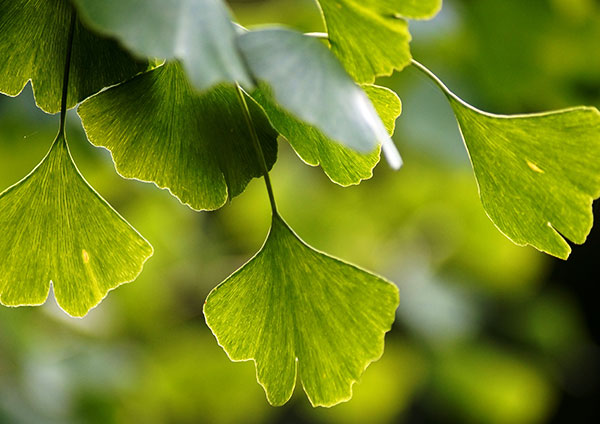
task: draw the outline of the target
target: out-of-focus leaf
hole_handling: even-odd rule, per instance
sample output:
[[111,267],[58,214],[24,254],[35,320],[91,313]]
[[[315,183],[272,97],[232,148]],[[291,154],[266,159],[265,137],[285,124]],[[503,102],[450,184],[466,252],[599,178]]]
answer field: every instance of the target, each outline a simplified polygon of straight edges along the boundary
[[326,23],[332,50],[341,61],[348,72],[358,83],[372,83],[377,76],[388,75],[395,70],[400,70],[410,64],[411,57],[409,45],[411,38],[408,28],[408,23],[402,18],[414,18],[418,19],[429,18],[435,15],[441,7],[441,0],[337,0],[318,0]]
[[495,424],[508,423],[529,423],[546,422],[549,414],[553,410],[556,393],[542,371],[525,359],[492,346],[481,344],[473,346],[466,346],[444,351],[434,367],[433,383],[434,397],[437,401],[438,409],[445,418],[449,416],[460,422],[474,422]]
[[[31,79],[37,105],[43,110],[49,113],[57,113],[60,109],[61,97],[69,30],[73,12],[73,8],[68,0],[1,0],[0,8],[0,92],[12,96],[17,96]],[[68,109],[105,87],[121,82],[146,69],[147,63],[137,61],[119,47],[115,41],[101,37],[89,31],[77,20],[74,35],[67,104]]]
[[[174,61],[94,96],[82,104],[78,110],[88,137],[93,144],[105,147],[111,151],[118,172],[125,177],[154,182],[158,187],[167,188],[182,202],[197,210],[212,210],[223,206],[227,200],[241,193],[251,179],[262,175],[239,101],[233,85],[220,85],[200,94],[190,85],[180,65]],[[269,168],[275,163],[277,152],[277,136],[260,107],[249,99],[248,103]]]
[[265,389],[269,403],[282,406],[291,396],[298,376],[311,403],[316,406],[330,406],[349,399],[352,393],[352,386],[371,362],[378,359],[383,352],[385,333],[391,328],[398,303],[398,291],[395,286],[379,277],[312,249],[297,237],[281,218],[274,215],[270,233],[261,251],[251,260],[211,292],[204,307],[206,322],[233,361],[255,360],[258,381]]
[[47,299],[51,281],[56,300],[60,307],[72,316],[83,316],[106,296],[107,292],[123,283],[131,281],[140,273],[144,262],[152,255],[153,251],[149,243],[105,202],[85,181],[74,164],[63,136],[58,136],[46,158],[27,177],[0,195],[0,228],[4,229],[0,242],[0,300],[2,304],[12,306],[41,304]]
[[[316,128],[304,123],[288,113],[276,104],[269,92],[268,86],[264,85],[251,95],[264,109],[272,125],[288,140],[302,160],[308,164],[314,166],[320,165],[331,180],[343,186],[353,185],[371,177],[373,169],[379,161],[379,148],[368,154],[362,154],[333,141]],[[390,134],[394,132],[396,118],[401,114],[401,102],[395,93],[383,87],[375,86],[364,86],[363,88],[370,99]]]
[[96,29],[116,37],[133,51],[143,56],[150,56],[165,59],[177,59],[181,61],[193,84],[199,89],[205,89],[222,82],[233,82],[237,81],[250,88],[252,84],[235,44],[236,32],[229,13],[224,3],[220,0],[74,0],[86,22]]
[[270,86],[272,96],[280,106],[302,121],[315,127],[329,138],[356,150],[364,152],[372,152],[380,142],[392,167],[400,167],[401,160],[385,127],[367,96],[359,86],[355,84],[329,50],[317,40],[297,32],[278,28],[271,28],[248,32],[240,36],[239,43],[249,66],[256,78]]

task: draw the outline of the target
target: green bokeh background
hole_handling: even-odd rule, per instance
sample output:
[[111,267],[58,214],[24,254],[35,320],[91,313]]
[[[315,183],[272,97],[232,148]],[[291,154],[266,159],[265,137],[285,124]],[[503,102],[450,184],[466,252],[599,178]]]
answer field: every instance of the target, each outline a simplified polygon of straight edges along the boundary
[[[381,163],[373,179],[346,190],[331,183],[319,169],[305,166],[285,143],[280,143],[280,158],[271,175],[280,210],[292,227],[312,246],[382,274],[399,285],[402,301],[382,359],[370,366],[355,388],[352,401],[330,409],[312,409],[300,388],[286,407],[270,408],[249,363],[230,363],[204,323],[202,308],[207,293],[258,250],[269,228],[269,205],[262,181],[253,181],[246,192],[217,213],[195,213],[152,185],[118,178],[106,150],[93,148],[86,140],[75,112],[70,112],[68,134],[74,157],[86,179],[154,245],[156,252],[137,281],[117,289],[83,320],[67,318],[50,299],[42,308],[0,308],[0,423],[458,423],[500,423],[595,422],[600,368],[600,313],[595,310],[593,293],[598,279],[599,231],[565,263],[511,244],[489,222],[478,200],[476,184],[449,105],[433,85],[413,68],[380,81],[399,93],[405,109],[397,124],[395,140],[405,159],[405,167],[396,174]],[[441,14],[431,22],[411,23],[414,56],[438,74],[455,92],[478,107],[497,113],[525,113],[584,104],[600,107],[600,1],[585,0],[446,0]],[[58,128],[58,119],[35,109],[30,88],[17,98],[0,97],[0,191],[26,175],[46,153]],[[231,3],[238,20],[245,25],[281,22],[305,31],[322,31],[318,10],[311,0],[238,1]]]

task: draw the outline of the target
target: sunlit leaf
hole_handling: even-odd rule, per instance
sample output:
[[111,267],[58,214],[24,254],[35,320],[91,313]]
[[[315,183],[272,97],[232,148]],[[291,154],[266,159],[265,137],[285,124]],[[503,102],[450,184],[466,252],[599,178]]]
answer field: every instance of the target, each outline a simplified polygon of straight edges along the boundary
[[297,237],[281,218],[275,214],[269,236],[260,252],[245,265],[211,292],[204,307],[206,321],[231,359],[235,361],[255,360],[258,381],[265,389],[269,402],[275,405],[282,405],[290,398],[298,377],[312,405],[329,406],[350,399],[353,384],[371,362],[378,359],[383,352],[384,335],[391,328],[398,303],[398,291],[395,286],[379,277],[312,249]]
[[341,61],[346,69],[358,83],[372,83],[377,76],[388,75],[395,70],[400,70],[410,64],[411,57],[409,43],[411,39],[407,22],[402,18],[414,18],[418,19],[429,18],[435,15],[441,7],[441,0],[318,0],[326,23],[332,50]]
[[452,103],[468,149],[478,183],[482,202],[487,213],[498,228],[514,242],[521,245],[529,244],[540,250],[564,259],[568,257],[571,249],[562,236],[578,244],[584,243],[593,223],[592,201],[600,196],[600,113],[594,108],[579,108],[536,115],[514,116],[497,116],[478,111],[455,99]]
[[60,307],[73,316],[83,316],[106,296],[107,292],[123,283],[131,281],[139,274],[145,261],[152,255],[152,247],[88,185],[75,166],[63,136],[58,136],[46,158],[27,177],[0,195],[0,227],[2,231],[0,243],[0,300],[2,304],[12,306],[41,304],[47,299],[51,281],[56,300]]
[[[316,128],[304,123],[288,113],[276,104],[269,92],[268,86],[264,85],[260,89],[253,92],[252,96],[264,109],[270,121],[277,131],[287,139],[301,158],[307,163],[313,166],[320,165],[331,180],[343,186],[355,184],[372,176],[372,171],[379,160],[379,149],[367,154],[362,154],[346,147],[328,138]],[[394,132],[396,118],[401,114],[401,102],[395,93],[388,89],[376,86],[363,86],[364,90],[370,99],[390,134]]]
[[[0,5],[0,85],[0,92],[12,96],[18,95],[27,83],[31,79],[37,105],[46,112],[55,113],[60,110],[62,88],[68,37],[73,9],[68,0],[1,0]],[[147,68],[147,63],[136,61],[112,40],[97,36],[77,21],[74,35],[67,104],[69,108],[105,87],[125,80]]]
[[316,128],[328,137],[353,149],[363,152],[372,152],[378,144],[382,144],[384,152],[391,165],[398,168],[401,164],[401,160],[380,118],[365,93],[353,82],[333,55],[320,41],[297,32],[278,28],[272,28],[248,32],[240,36],[239,45],[253,74],[259,80],[269,85],[273,97],[277,103],[294,116]]
[[[111,151],[118,172],[123,176],[153,182],[161,188],[167,188],[184,203],[198,210],[212,210],[223,206],[227,200],[241,193],[252,178],[262,174],[235,90],[232,85],[220,85],[200,94],[191,86],[180,65],[173,61],[122,84],[111,88],[90,98],[77,109],[88,137],[93,144],[105,147]],[[269,168],[275,163],[277,152],[277,134],[270,125],[261,108],[249,99],[248,103]]]
[[199,89],[205,89],[221,82],[239,82],[249,88],[252,84],[235,44],[236,33],[228,11],[223,0],[74,0],[84,18],[93,28],[116,37],[126,46],[143,57],[150,56],[165,59],[177,59],[181,61],[193,84]]

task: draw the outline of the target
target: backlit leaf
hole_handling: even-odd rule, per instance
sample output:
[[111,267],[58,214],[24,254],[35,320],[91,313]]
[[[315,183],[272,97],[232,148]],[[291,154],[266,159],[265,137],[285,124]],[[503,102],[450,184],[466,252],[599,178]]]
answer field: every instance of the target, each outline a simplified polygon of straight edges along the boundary
[[349,399],[352,393],[352,386],[371,362],[378,359],[383,352],[385,333],[391,328],[398,303],[398,290],[394,285],[370,273],[314,250],[297,237],[281,218],[275,214],[269,236],[260,252],[245,265],[210,293],[204,308],[207,323],[231,359],[235,361],[255,360],[258,381],[265,389],[269,402],[274,405],[282,405],[290,398],[298,378],[311,402],[315,406],[330,406]]
[[93,28],[119,38],[128,48],[144,57],[148,56],[166,59],[178,59],[182,63],[192,82],[199,89],[205,89],[221,82],[238,82],[250,88],[252,84],[235,44],[236,33],[228,11],[223,0],[74,0],[85,19]]
[[73,162],[64,137],[58,136],[46,158],[27,177],[0,195],[0,227],[2,231],[0,242],[0,300],[3,305],[13,306],[42,304],[48,297],[51,281],[56,300],[60,307],[72,316],[83,316],[106,296],[107,292],[126,282],[132,281],[140,272],[144,263],[153,253],[152,247],[86,183]]
[[[138,76],[128,82],[111,88],[90,98],[77,109],[88,137],[93,144],[105,147],[111,151],[118,172],[125,177],[153,182],[161,188],[167,188],[184,203],[198,210],[212,210],[223,206],[227,200],[241,193],[252,178],[262,174],[235,90],[233,85],[220,85],[199,94],[190,84],[180,65],[173,62]],[[275,163],[277,152],[277,134],[270,125],[261,108],[250,99],[248,103],[269,168]]]
[[[12,96],[17,96],[31,79],[37,105],[46,112],[55,113],[60,110],[61,95],[69,29],[73,10],[68,0],[0,0],[0,83],[0,92]],[[147,63],[134,60],[128,53],[121,49],[115,41],[98,36],[87,29],[77,20],[74,36],[67,106],[71,107],[105,87],[125,80],[147,68]]]
[[[328,138],[316,128],[304,123],[288,113],[276,104],[269,92],[268,86],[263,85],[260,90],[253,92],[252,96],[264,109],[270,121],[277,131],[287,139],[301,158],[310,165],[315,166],[320,165],[331,180],[343,186],[349,186],[371,177],[373,169],[379,161],[379,148],[371,153],[363,154],[348,148]],[[395,93],[388,89],[376,86],[363,86],[364,90],[370,99],[390,134],[394,132],[396,118],[401,114],[401,102]]]
[[317,0],[321,7],[327,28],[332,50],[341,61],[348,72],[358,83],[372,83],[377,76],[388,75],[395,70],[400,70],[410,64],[411,57],[409,43],[411,39],[407,23],[403,18],[421,19],[433,17],[441,7],[441,0]]
[[401,160],[386,129],[370,101],[360,87],[353,82],[333,55],[320,41],[297,32],[279,28],[271,28],[244,33],[239,39],[240,47],[254,76],[259,80],[269,85],[273,97],[280,106],[304,122],[312,125],[328,137],[353,149],[363,152],[371,152],[381,143],[390,165],[396,168],[401,165]]
[[584,243],[593,223],[592,201],[600,196],[600,114],[596,108],[583,107],[541,114],[512,116],[494,115],[477,110],[450,95],[451,102],[460,126],[471,160],[478,184],[483,205],[489,217],[506,236],[519,245],[529,245],[555,256],[566,259],[571,250],[564,237],[578,244]]

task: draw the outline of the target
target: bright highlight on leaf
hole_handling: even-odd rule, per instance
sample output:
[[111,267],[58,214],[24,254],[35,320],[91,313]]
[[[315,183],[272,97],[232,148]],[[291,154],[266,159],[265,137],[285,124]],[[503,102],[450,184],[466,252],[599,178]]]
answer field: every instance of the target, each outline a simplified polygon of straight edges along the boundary
[[[57,113],[60,109],[62,87],[68,36],[73,9],[68,0],[12,0],[0,2],[0,58],[0,92],[12,96],[17,96],[31,79],[37,105],[43,110],[49,113]],[[105,87],[123,81],[148,68],[147,63],[134,60],[128,53],[121,49],[115,41],[103,38],[89,31],[78,21],[75,27],[68,94],[67,107],[71,108],[81,101]]]
[[394,285],[370,273],[314,250],[299,239],[279,216],[274,215],[270,233],[261,251],[245,265],[211,292],[204,307],[206,322],[233,361],[255,360],[258,381],[265,389],[269,403],[282,406],[291,396],[298,378],[312,404],[316,406],[331,406],[351,398],[353,384],[371,362],[377,360],[383,353],[385,333],[390,330],[398,303],[398,290]]
[[[332,181],[343,186],[358,184],[365,179],[371,178],[373,169],[379,161],[379,148],[368,154],[360,153],[346,147],[328,138],[316,128],[302,122],[278,106],[270,94],[268,86],[264,85],[251,95],[264,109],[271,123],[290,143],[299,156],[308,164],[314,166],[320,165],[324,171]],[[390,135],[394,132],[395,122],[401,111],[401,102],[395,93],[386,88],[368,85],[362,87],[368,96],[385,125]]]
[[[184,203],[198,210],[214,210],[224,205],[228,199],[240,194],[252,178],[262,174],[234,87],[229,85],[220,85],[200,94],[190,85],[180,65],[174,61],[91,97],[77,109],[91,143],[110,150],[119,173],[125,177],[154,182],[158,187],[167,188]],[[277,134],[270,125],[261,108],[249,98],[248,102],[269,169],[274,164],[277,154]]]
[[27,177],[0,195],[0,226],[3,230],[0,245],[0,300],[3,305],[13,306],[42,304],[47,299],[51,280],[57,304],[68,314],[79,317],[83,316],[106,296],[107,292],[123,283],[131,281],[139,274],[145,261],[152,255],[153,251],[149,243],[99,196],[85,181],[75,166],[63,136],[58,136],[46,158]]
[[441,0],[318,0],[326,23],[332,50],[352,77],[359,83],[373,83],[377,76],[389,75],[395,70],[400,70],[410,64],[411,58],[409,43],[411,39],[407,22],[402,18],[421,19],[433,17],[441,8]]
[[118,38],[126,46],[143,57],[148,56],[171,60],[176,59],[181,61],[193,84],[199,89],[205,89],[222,82],[238,82],[250,88],[252,83],[235,44],[236,32],[229,13],[223,0],[74,0],[84,18],[93,28]]
[[279,105],[304,122],[315,127],[328,137],[353,149],[364,152],[371,152],[381,143],[392,168],[400,168],[401,160],[385,127],[365,93],[355,84],[329,50],[317,40],[297,32],[280,28],[271,28],[266,30],[250,31],[240,36],[239,45],[254,76],[259,80],[269,85],[273,97]]

